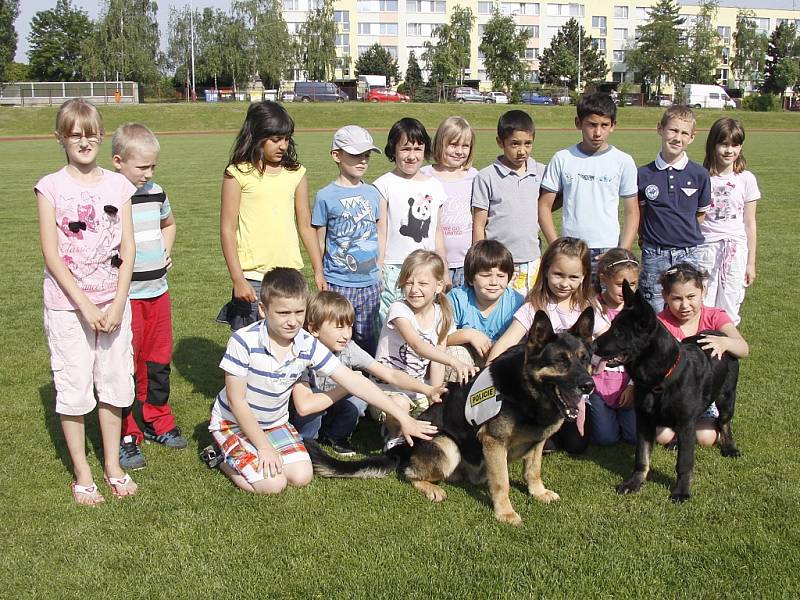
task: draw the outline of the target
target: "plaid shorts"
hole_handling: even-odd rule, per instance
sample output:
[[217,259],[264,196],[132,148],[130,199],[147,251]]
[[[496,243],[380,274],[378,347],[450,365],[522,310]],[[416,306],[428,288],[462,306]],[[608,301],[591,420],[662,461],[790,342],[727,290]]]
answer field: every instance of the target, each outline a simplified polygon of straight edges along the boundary
[[[244,477],[250,485],[264,479],[264,472],[256,470],[258,459],[256,448],[238,428],[237,424],[232,422],[224,421],[212,421],[210,428],[213,438],[224,454],[226,463]],[[265,431],[268,441],[281,455],[284,465],[302,461],[311,461],[298,431],[289,423],[282,425]]]
[[370,354],[374,354],[377,343],[377,338],[375,325],[380,305],[381,283],[377,282],[372,285],[360,288],[339,286],[328,283],[328,289],[342,295],[351,303],[355,311],[355,320],[353,326],[353,341]]

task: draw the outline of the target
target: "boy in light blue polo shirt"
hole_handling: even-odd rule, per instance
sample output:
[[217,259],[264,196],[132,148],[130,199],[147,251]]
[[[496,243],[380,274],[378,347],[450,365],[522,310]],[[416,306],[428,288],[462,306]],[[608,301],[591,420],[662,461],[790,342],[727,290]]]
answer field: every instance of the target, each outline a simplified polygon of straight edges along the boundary
[[[471,356],[471,361],[481,366],[495,341],[503,334],[512,320],[514,314],[524,302],[523,296],[511,288],[509,283],[514,274],[514,262],[511,254],[505,246],[496,240],[481,240],[472,246],[466,254],[464,263],[465,285],[451,290],[448,294],[453,310],[453,323],[457,330],[448,336],[448,349],[465,348]],[[463,352],[457,355],[462,361]],[[464,360],[469,364],[469,360],[463,355]]]
[[317,192],[311,223],[317,229],[322,248],[324,277],[330,290],[337,292],[349,300],[355,309],[356,319],[353,325],[353,340],[365,351],[374,354],[377,338],[375,326],[380,300],[380,271],[377,264],[378,252],[377,221],[379,217],[380,194],[375,187],[361,180],[367,169],[371,152],[380,152],[367,131],[359,126],[350,125],[340,128],[334,135],[330,154],[340,170],[336,180]]
[[[596,271],[596,258],[609,249],[618,246],[630,249],[637,233],[639,222],[639,211],[637,199],[637,176],[636,167],[632,157],[612,146],[607,141],[616,124],[616,106],[608,94],[598,93],[581,98],[578,103],[575,124],[582,134],[582,141],[556,153],[549,163],[542,182],[538,205],[539,225],[548,243],[552,243],[559,235],[555,227],[552,214],[557,194],[563,194],[562,236],[576,237],[585,241],[591,250],[593,277]],[[624,223],[621,231],[618,219],[618,212],[620,197],[624,206]]]
[[663,272],[676,263],[687,262],[698,267],[698,246],[704,242],[704,237],[700,230],[700,225],[711,202],[710,194],[711,186],[709,172],[701,165],[689,160],[685,150],[694,140],[696,123],[693,111],[687,106],[672,106],[665,111],[656,129],[662,138],[661,149],[655,160],[639,168],[638,173],[639,202],[641,211],[640,242],[642,250],[642,268],[638,286],[657,314],[665,307],[659,281]]

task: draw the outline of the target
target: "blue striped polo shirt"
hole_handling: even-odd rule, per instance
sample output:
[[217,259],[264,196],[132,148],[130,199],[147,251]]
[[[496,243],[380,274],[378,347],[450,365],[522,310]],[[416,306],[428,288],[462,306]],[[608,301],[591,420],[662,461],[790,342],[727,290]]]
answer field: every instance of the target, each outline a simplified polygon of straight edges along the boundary
[[159,185],[151,181],[135,192],[131,199],[136,253],[129,295],[133,299],[144,299],[155,298],[167,292],[165,248],[161,227],[161,222],[170,216],[171,208],[167,195]]
[[[277,359],[270,351],[271,344],[268,336],[266,319],[237,330],[229,340],[226,351],[219,365],[225,372],[237,377],[246,378],[247,384],[245,397],[261,428],[266,429],[280,426],[288,421],[288,405],[293,387],[307,369],[322,376],[330,376],[342,363],[320,342],[302,328],[293,341],[291,350],[283,360]],[[223,387],[212,408],[212,426],[217,419],[237,423],[228,401],[226,391]]]

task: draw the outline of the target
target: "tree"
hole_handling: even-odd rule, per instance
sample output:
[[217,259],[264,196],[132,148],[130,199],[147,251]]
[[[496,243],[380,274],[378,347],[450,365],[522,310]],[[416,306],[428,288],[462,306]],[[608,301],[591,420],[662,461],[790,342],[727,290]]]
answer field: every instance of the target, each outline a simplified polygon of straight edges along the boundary
[[[166,57],[168,66],[175,71],[175,81],[181,83],[186,90],[191,89],[191,70],[192,36],[191,21],[193,17],[197,21],[197,10],[192,16],[189,6],[178,8],[170,6],[168,42]],[[199,56],[203,50],[196,45],[195,50]]]
[[733,37],[734,45],[734,51],[731,61],[731,67],[737,84],[751,89],[757,85],[764,70],[764,58],[766,54],[768,37],[764,34],[756,31],[755,13],[751,10],[740,9],[737,13],[736,24],[736,30]]
[[95,78],[115,78],[131,80],[146,84],[156,83],[160,80],[163,57],[159,49],[159,31],[157,17],[157,4],[151,0],[105,0],[105,5],[95,26],[94,35],[89,37],[82,47],[82,53],[85,58],[83,75]]
[[[287,68],[293,63],[291,55],[292,42],[282,15],[282,3],[278,0],[235,0],[232,5],[234,17],[240,19],[248,35],[246,46],[230,50],[239,52],[249,57],[249,70],[248,77],[258,74],[266,88],[278,88]],[[232,60],[228,54],[227,61]]]
[[196,59],[196,66],[203,80],[213,79],[216,88],[218,77],[231,82],[236,92],[238,83],[246,79],[249,73],[249,62],[247,54],[241,50],[247,47],[248,32],[243,21],[218,9],[205,8],[201,16],[200,23],[200,43],[202,50],[199,63]]
[[81,69],[83,59],[81,51],[81,42],[92,34],[92,23],[87,13],[71,5],[70,0],[58,0],[54,9],[37,12],[32,19],[30,32],[28,37],[29,47],[28,56],[30,68],[30,75],[34,80],[47,81],[75,81],[84,79]]
[[[607,71],[607,67],[604,59],[598,52],[592,43],[592,38],[586,34],[584,28],[578,24],[577,20],[571,18],[559,30],[551,42],[550,46],[543,51],[540,61],[539,77],[545,83],[555,84],[562,83],[566,78],[568,87],[576,89],[579,79],[583,82],[593,82],[604,78]],[[579,52],[580,45],[580,74],[578,60]]]
[[6,70],[13,60],[16,52],[17,40],[17,34],[14,27],[14,23],[19,13],[19,0],[0,0],[0,81],[6,81]]
[[795,26],[784,21],[772,32],[767,45],[767,55],[763,81],[761,88],[762,93],[779,94],[783,98],[786,88],[796,86],[798,81],[798,44]]
[[476,19],[471,9],[456,5],[448,23],[437,26],[432,33],[437,43],[426,41],[424,45],[426,49],[422,57],[430,74],[429,81],[435,84],[442,92],[446,86],[455,83],[462,83],[464,79],[464,72],[469,66],[471,51],[471,32]]
[[488,78],[492,81],[493,87],[506,92],[510,92],[513,82],[521,79],[524,73],[524,67],[520,57],[524,52],[531,34],[527,29],[518,29],[512,16],[508,15],[502,15],[499,10],[495,9],[492,16],[485,26],[484,33],[478,49],[484,54],[484,65]]
[[650,86],[655,85],[660,96],[662,84],[669,83],[678,84],[686,46],[681,41],[681,27],[686,20],[679,16],[679,9],[673,0],[658,0],[657,4],[648,12],[648,21],[639,28],[640,35],[636,47],[627,53],[626,62],[628,68],[638,72],[646,84]]
[[7,82],[15,82],[28,81],[31,79],[30,74],[29,65],[12,61],[6,68],[5,77]]
[[306,20],[301,29],[300,35],[302,56],[301,65],[309,80],[331,80],[334,76],[336,65],[336,51],[335,40],[338,30],[334,19],[333,0],[324,0],[322,6],[309,12]]
[[415,95],[418,89],[424,85],[421,69],[418,62],[414,51],[412,50],[409,54],[407,67],[404,82],[407,92],[415,100]]
[[399,79],[399,69],[397,63],[390,53],[377,42],[367,49],[358,59],[355,64],[355,69],[356,75],[382,75],[386,77],[387,85]]
[[722,47],[719,35],[714,24],[718,13],[718,5],[716,0],[706,0],[700,3],[700,9],[688,34],[685,68],[682,74],[682,80],[688,83],[717,84],[716,69],[722,57]]

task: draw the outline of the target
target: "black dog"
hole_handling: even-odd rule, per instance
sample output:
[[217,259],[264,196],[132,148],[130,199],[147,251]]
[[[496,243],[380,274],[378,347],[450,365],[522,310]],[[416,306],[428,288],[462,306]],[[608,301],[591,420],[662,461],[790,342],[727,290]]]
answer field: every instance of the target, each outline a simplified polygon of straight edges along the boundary
[[634,471],[631,477],[617,488],[620,495],[635,492],[641,488],[649,472],[651,453],[657,425],[675,429],[678,439],[677,480],[670,497],[675,503],[689,500],[695,457],[695,422],[714,400],[719,411],[720,445],[723,456],[736,457],[740,454],[734,442],[731,426],[734,410],[739,368],[738,359],[726,352],[721,359],[714,359],[697,344],[703,334],[725,335],[717,331],[706,331],[678,342],[657,319],[654,311],[638,291],[634,293],[626,281],[623,286],[624,306],[607,331],[596,340],[596,355],[624,365],[633,382],[638,434]]
[[[373,457],[360,461],[342,461],[331,458],[315,443],[306,443],[316,472],[321,476],[363,478],[383,476],[396,469],[431,501],[438,502],[446,499],[446,492],[435,483],[465,476],[473,483],[488,482],[496,519],[518,526],[523,522],[510,503],[508,461],[524,458],[524,475],[530,495],[545,503],[558,500],[560,496],[544,487],[541,477],[542,452],[545,440],[557,430],[565,419],[576,419],[581,396],[592,391],[594,385],[589,373],[594,315],[592,309],[586,309],[570,331],[555,334],[546,313],[538,310],[526,341],[507,350],[473,380],[464,385],[451,383],[442,403],[433,405],[419,417],[436,425],[440,430],[431,441],[416,440],[413,447],[404,446],[391,450],[395,455]],[[481,424],[468,420],[464,410],[480,405],[497,407],[499,400],[499,411]]]

